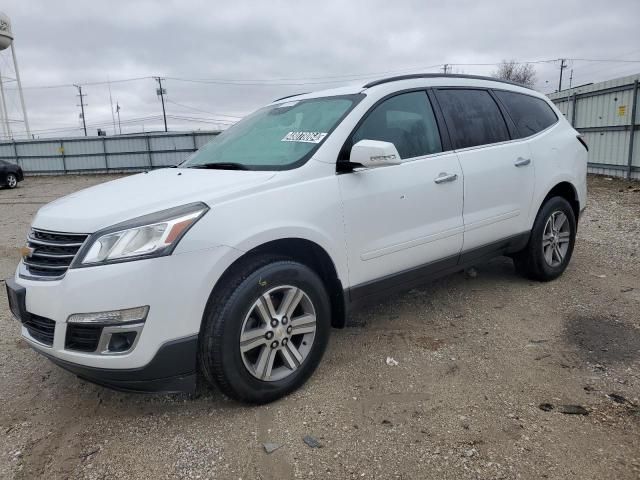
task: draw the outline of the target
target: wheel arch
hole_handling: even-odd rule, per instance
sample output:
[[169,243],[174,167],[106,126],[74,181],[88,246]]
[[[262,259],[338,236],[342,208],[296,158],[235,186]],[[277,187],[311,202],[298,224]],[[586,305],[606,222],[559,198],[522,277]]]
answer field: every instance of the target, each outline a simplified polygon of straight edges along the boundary
[[290,237],[272,240],[257,245],[244,253],[227,267],[214,286],[211,295],[215,294],[216,290],[226,283],[227,278],[235,273],[245,263],[256,256],[273,255],[280,255],[301,263],[309,267],[319,275],[326,287],[331,303],[331,325],[336,328],[343,328],[346,322],[347,312],[347,305],[345,300],[343,284],[338,274],[334,261],[327,251],[317,243],[307,239],[296,237]]
[[543,199],[538,210],[543,206],[548,199],[557,196],[564,198],[571,205],[575,218],[577,224],[580,213],[580,201],[578,192],[574,185],[567,181],[561,181],[551,188]]

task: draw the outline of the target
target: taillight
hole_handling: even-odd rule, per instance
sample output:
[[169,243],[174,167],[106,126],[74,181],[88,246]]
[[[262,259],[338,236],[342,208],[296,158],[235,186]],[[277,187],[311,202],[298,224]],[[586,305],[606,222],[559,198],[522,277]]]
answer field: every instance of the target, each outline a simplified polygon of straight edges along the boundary
[[584,147],[588,152],[589,150],[588,146],[585,140],[583,135],[577,135],[577,137],[576,137],[578,140]]

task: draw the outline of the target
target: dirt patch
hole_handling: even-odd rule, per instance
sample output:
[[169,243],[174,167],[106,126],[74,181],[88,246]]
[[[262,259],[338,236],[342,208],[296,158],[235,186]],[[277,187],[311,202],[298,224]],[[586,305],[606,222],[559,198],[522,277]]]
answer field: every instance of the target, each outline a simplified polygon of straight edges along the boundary
[[428,336],[418,336],[413,339],[413,341],[416,345],[420,347],[432,351],[440,350],[439,349],[444,346],[445,342],[441,339],[435,338]]
[[577,346],[579,350],[586,360],[592,363],[605,363],[631,361],[640,358],[640,329],[618,319],[599,316],[572,316],[568,321],[565,334],[567,343]]

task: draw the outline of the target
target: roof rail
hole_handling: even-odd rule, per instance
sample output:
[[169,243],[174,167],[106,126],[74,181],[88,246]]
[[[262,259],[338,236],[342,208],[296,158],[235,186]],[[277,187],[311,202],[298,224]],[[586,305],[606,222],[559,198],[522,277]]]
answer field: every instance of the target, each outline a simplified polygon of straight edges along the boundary
[[308,92],[302,92],[304,93],[299,93],[291,95],[283,96],[285,97],[278,98],[272,101],[272,103],[275,102],[289,98],[290,98],[307,94]]
[[363,88],[371,88],[371,87],[387,83],[404,80],[424,78],[454,78],[471,79],[493,81],[517,86],[530,89],[533,89],[526,86],[515,82],[484,76],[460,74],[449,74],[427,73],[422,74],[409,74],[384,78],[370,82],[364,85]]

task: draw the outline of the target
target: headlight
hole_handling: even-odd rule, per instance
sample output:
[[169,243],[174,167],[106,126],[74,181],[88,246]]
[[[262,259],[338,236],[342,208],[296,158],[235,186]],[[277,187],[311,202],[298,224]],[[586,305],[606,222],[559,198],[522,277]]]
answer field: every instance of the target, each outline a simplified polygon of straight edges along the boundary
[[80,251],[72,267],[78,267],[135,260],[161,256],[170,255],[186,232],[208,211],[208,206],[200,202],[166,210],[134,219],[97,232],[91,235]]

